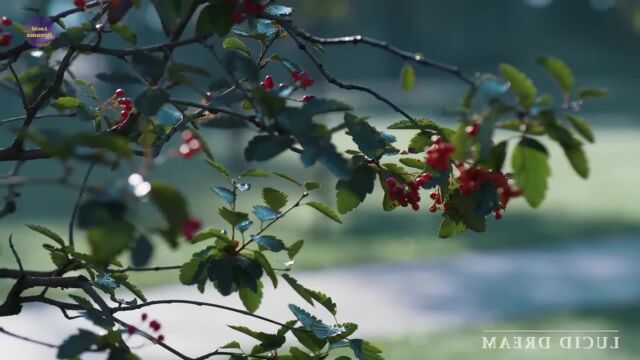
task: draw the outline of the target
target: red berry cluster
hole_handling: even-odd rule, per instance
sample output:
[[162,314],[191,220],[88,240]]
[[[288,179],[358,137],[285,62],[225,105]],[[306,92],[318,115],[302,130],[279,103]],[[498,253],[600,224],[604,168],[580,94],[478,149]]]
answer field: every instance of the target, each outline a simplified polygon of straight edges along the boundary
[[[243,6],[234,8],[232,15],[234,24],[242,23],[245,19],[245,13],[255,16],[262,14],[264,11],[265,6],[260,1],[252,0],[243,0]],[[225,0],[226,2],[235,6],[238,4],[238,0]]]
[[85,10],[87,5],[85,0],[74,0],[73,3],[76,8]]
[[295,70],[291,71],[291,76],[293,80],[297,85],[303,89],[307,89],[307,88],[312,86],[314,82],[313,80],[306,72],[302,71],[302,72]]
[[445,170],[449,167],[450,159],[451,154],[455,151],[454,144],[444,142],[440,136],[434,135],[431,140],[432,140],[432,144],[426,151],[426,161],[429,166],[436,170]]
[[[154,332],[158,332],[160,330],[161,326],[160,322],[156,320],[151,320],[148,325]],[[134,326],[130,325],[129,325],[127,329],[127,334],[131,335],[135,334],[138,330],[138,328]],[[141,315],[141,319],[142,323],[146,322],[148,318],[148,316],[145,312]],[[164,335],[160,334],[155,338],[159,343],[165,339]]]
[[304,95],[301,99],[300,101],[304,103],[308,103],[309,102],[315,98],[313,95]]
[[181,156],[185,161],[189,159],[202,150],[202,146],[200,141],[195,137],[194,133],[190,130],[185,130],[182,134],[182,138],[183,142],[179,148],[179,152]]
[[[440,205],[443,205],[443,200],[441,195],[439,191],[434,191],[429,194],[430,199],[434,200],[434,202],[429,208],[429,212],[435,213],[436,212],[440,209]],[[445,210],[446,212],[446,204],[444,204]]]
[[470,125],[465,128],[465,131],[469,136],[474,137],[478,135],[479,131],[479,124],[478,122],[474,120]]
[[[10,45],[11,42],[14,36],[10,33],[5,33],[0,35],[0,46],[4,47]],[[4,16],[0,18],[0,24],[4,26],[11,26],[12,24],[12,20],[8,17]],[[0,27],[0,32],[2,32],[2,30]]]
[[388,177],[385,181],[388,187],[388,194],[391,199],[399,203],[401,207],[406,207],[410,204],[413,210],[417,211],[420,208],[419,203],[421,199],[419,193],[419,189],[429,181],[433,176],[429,173],[423,173],[414,180],[406,182],[406,189],[403,185],[399,185],[393,177]]
[[515,188],[510,185],[506,176],[500,171],[487,170],[474,166],[467,167],[462,163],[457,163],[456,166],[460,173],[458,177],[460,184],[458,189],[462,195],[467,196],[478,190],[483,183],[490,183],[495,187],[498,194],[499,204],[495,211],[494,217],[499,221],[502,217],[501,211],[506,209],[508,203],[511,198],[521,196],[523,190]]
[[269,90],[273,89],[275,85],[274,83],[273,76],[268,74],[260,84],[265,90]]
[[125,91],[122,89],[117,89],[111,99],[117,99],[116,102],[117,106],[122,109],[120,112],[120,119],[116,122],[115,127],[123,124],[129,119],[131,111],[133,110],[133,103],[131,98],[125,97]]
[[200,229],[202,225],[200,220],[195,218],[188,218],[183,222],[182,227],[182,233],[185,238],[190,241],[198,230]]

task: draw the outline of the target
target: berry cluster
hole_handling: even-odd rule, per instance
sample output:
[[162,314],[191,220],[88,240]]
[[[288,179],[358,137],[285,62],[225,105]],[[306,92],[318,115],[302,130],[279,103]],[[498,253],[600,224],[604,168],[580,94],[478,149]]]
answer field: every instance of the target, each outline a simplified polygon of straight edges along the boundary
[[501,211],[506,209],[508,203],[511,198],[521,196],[523,190],[515,188],[510,185],[506,176],[500,171],[487,170],[474,166],[467,167],[460,162],[456,164],[459,172],[458,180],[460,184],[458,189],[462,195],[467,196],[478,190],[482,184],[487,183],[492,184],[495,188],[498,194],[499,204],[495,211],[494,217],[499,221],[502,217]]
[[242,23],[245,19],[245,13],[250,15],[257,16],[263,13],[265,6],[260,1],[252,0],[244,0],[242,6],[238,7],[237,8],[238,0],[224,0],[228,3],[236,6],[232,14],[234,24]]
[[189,159],[202,150],[202,146],[200,140],[199,141],[191,130],[185,130],[182,134],[182,138],[183,142],[180,146],[178,151],[179,151],[181,157],[185,160]]
[[291,76],[293,80],[297,85],[303,89],[307,89],[307,88],[312,86],[314,82],[313,80],[306,72],[302,71],[302,72],[295,70],[291,71]]
[[117,107],[122,109],[120,112],[120,119],[116,122],[115,127],[123,124],[129,119],[131,111],[133,110],[133,103],[131,98],[125,97],[125,91],[122,89],[117,89],[111,99],[117,99],[116,102]]
[[200,220],[195,218],[188,218],[183,222],[182,227],[182,233],[185,238],[190,241],[198,230],[200,229],[202,225]]
[[[440,192],[436,190],[436,191],[431,192],[429,195],[430,199],[434,200],[434,203],[428,208],[429,212],[433,213],[437,212],[440,208],[440,205],[443,205],[443,200]],[[447,206],[448,205],[444,204],[445,211],[447,210]]]
[[[154,331],[152,332],[157,332],[161,329],[161,325],[159,321],[155,320],[151,320],[148,325]],[[132,325],[128,325],[127,332],[130,336],[135,334],[138,330],[138,328]],[[143,324],[147,321],[148,317],[147,313],[143,313],[142,315],[141,313],[141,320]],[[165,337],[161,334],[159,334],[156,338],[157,341],[160,342],[164,341]]]
[[450,143],[444,142],[440,136],[434,135],[431,140],[432,140],[432,145],[426,149],[426,163],[434,169],[439,171],[446,170],[449,166],[450,161],[450,157],[455,150],[454,145]]
[[[4,47],[10,45],[11,42],[14,36],[10,33],[3,33],[5,34],[0,34],[0,46]],[[13,23],[11,19],[8,17],[4,16],[0,18],[0,24],[4,26],[11,26]],[[2,30],[0,27],[0,32],[2,32]]]
[[87,5],[85,0],[74,0],[73,3],[76,8],[84,10],[85,8],[86,10]]
[[393,177],[389,177],[385,180],[388,190],[389,197],[393,200],[399,203],[401,207],[406,207],[410,204],[413,210],[417,211],[420,208],[419,203],[421,199],[419,193],[419,189],[424,185],[432,178],[432,174],[428,173],[423,173],[414,180],[406,182],[406,189],[404,185],[399,185]]

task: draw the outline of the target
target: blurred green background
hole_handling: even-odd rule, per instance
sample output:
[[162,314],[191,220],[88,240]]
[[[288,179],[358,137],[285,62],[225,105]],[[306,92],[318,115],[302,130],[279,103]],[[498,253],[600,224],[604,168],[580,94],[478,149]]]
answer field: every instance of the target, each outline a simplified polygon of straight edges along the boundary
[[[559,244],[601,242],[619,236],[640,237],[640,196],[638,160],[640,133],[638,90],[640,50],[640,2],[628,0],[568,0],[420,1],[314,0],[281,2],[296,7],[295,22],[317,35],[365,34],[443,62],[460,66],[466,73],[497,72],[498,63],[508,62],[527,72],[542,92],[556,92],[553,82],[533,61],[537,55],[554,55],[564,60],[573,69],[578,85],[607,87],[610,96],[588,103],[582,114],[596,130],[596,144],[587,146],[592,177],[586,182],[573,173],[559,148],[551,144],[552,174],[548,195],[540,209],[530,210],[522,200],[514,201],[501,222],[491,221],[486,234],[467,233],[454,239],[438,240],[435,235],[439,218],[422,212],[398,211],[386,214],[380,209],[381,194],[376,192],[353,214],[346,215],[342,227],[316,215],[309,209],[301,209],[274,229],[286,240],[306,239],[306,243],[295,267],[321,270],[334,265],[355,266],[359,263],[380,262],[430,261],[477,251],[490,253],[507,249],[524,250],[543,247],[551,249]],[[466,89],[455,80],[426,68],[416,68],[419,82],[411,93],[402,92],[398,79],[403,62],[378,50],[357,46],[327,48],[321,59],[335,77],[375,88],[415,116],[428,116],[449,125],[456,121],[443,110],[456,104]],[[43,241],[26,230],[24,223],[44,224],[64,234],[76,194],[66,189],[35,186],[23,189],[16,214],[0,220],[0,239],[11,234],[20,241],[24,261],[29,267],[46,269],[50,264],[45,253],[36,250]],[[410,333],[400,338],[380,338],[390,359],[424,359],[422,353],[438,359],[522,359],[522,353],[478,354],[476,326],[432,334]],[[244,164],[241,148],[252,133],[238,130],[205,130],[204,134],[218,160],[234,172],[256,166],[296,174],[299,180],[317,180],[324,186],[316,196],[333,205],[333,177],[320,167],[304,169],[294,155],[285,155],[267,164]],[[505,319],[505,327],[621,327],[637,339],[640,332],[636,305],[620,304],[614,307],[533,313],[523,319]],[[223,179],[198,159],[185,161],[168,158],[155,175],[181,185],[194,211],[210,226],[221,225],[215,211],[220,202],[208,188]],[[318,81],[312,94],[343,99],[355,106],[357,115],[368,115],[380,129],[400,117],[365,94],[341,91]],[[159,24],[146,0],[141,9],[130,13],[125,21],[136,28],[143,45],[162,41]],[[178,50],[177,57],[209,69],[213,77],[196,81],[203,89],[223,76],[210,57],[198,48]],[[73,72],[79,77],[93,82],[95,73],[116,68],[122,64],[96,55],[74,65]],[[51,14],[69,5],[62,1],[20,1],[0,4],[1,13],[20,21],[32,15],[18,9],[25,4],[43,6]],[[193,247],[182,246],[176,256],[158,241],[153,264],[176,264],[193,252]],[[58,165],[36,160],[25,165],[23,175],[56,177],[62,171]],[[106,184],[125,179],[134,169],[127,164],[114,172],[101,169],[93,173],[91,181]],[[21,106],[12,92],[0,87],[0,104],[4,118],[21,115]],[[62,118],[37,121],[37,128],[91,129],[91,124]],[[321,78],[285,38],[275,49],[303,65],[317,79]],[[595,358],[632,359],[639,352],[636,345],[610,356]],[[138,275],[140,282],[149,286],[167,282],[156,274]],[[11,125],[0,126],[0,146],[10,143]],[[7,246],[3,243],[0,258],[4,267],[14,265]],[[293,191],[283,181],[256,182],[255,187],[268,184]],[[96,82],[100,94],[107,98],[114,88]],[[177,97],[195,99],[195,93],[179,89]],[[127,46],[119,40],[107,38],[105,46]],[[338,136],[336,141],[345,149],[350,145],[346,137]],[[288,76],[280,69],[272,70],[277,81]],[[255,199],[256,190],[244,200],[248,207]],[[408,140],[402,132],[396,132],[400,145]],[[21,69],[43,60],[34,56]],[[79,180],[84,166],[80,163],[74,179]],[[567,354],[546,354],[551,358],[569,358]],[[127,91],[132,95],[141,89],[128,86]],[[0,171],[7,172],[10,164],[0,164]],[[175,148],[174,141],[166,149]]]

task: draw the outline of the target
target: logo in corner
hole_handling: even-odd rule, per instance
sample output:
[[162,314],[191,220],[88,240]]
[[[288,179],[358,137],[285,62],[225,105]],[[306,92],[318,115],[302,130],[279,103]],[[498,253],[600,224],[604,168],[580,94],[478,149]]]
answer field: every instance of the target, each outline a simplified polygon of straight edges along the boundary
[[48,45],[55,39],[56,33],[55,35],[54,23],[48,17],[37,16],[25,23],[25,35],[27,43],[33,47],[40,48]]

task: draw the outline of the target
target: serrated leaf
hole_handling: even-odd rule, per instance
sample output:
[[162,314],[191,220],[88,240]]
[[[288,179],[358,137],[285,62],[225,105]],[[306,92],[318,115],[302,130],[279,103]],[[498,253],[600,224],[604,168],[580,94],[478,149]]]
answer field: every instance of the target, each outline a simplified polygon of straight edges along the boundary
[[595,140],[593,132],[587,122],[582,117],[575,115],[567,115],[567,118],[578,133],[589,142],[593,143]]
[[420,131],[414,135],[411,139],[409,143],[408,150],[409,153],[423,153],[425,150],[425,148],[431,145],[431,137],[434,133],[424,131]]
[[203,160],[213,168],[222,174],[226,177],[229,177],[230,175],[229,171],[223,166],[214,160],[208,159]]
[[348,341],[349,342],[354,354],[358,360],[384,360],[384,358],[379,355],[382,351],[370,343],[361,339],[353,339]]
[[222,349],[241,349],[241,348],[240,344],[236,341],[232,341],[220,347]]
[[129,26],[121,22],[119,22],[111,25],[111,29],[116,33],[123,39],[129,43],[133,45],[137,45],[137,35],[133,29]]
[[342,326],[332,326],[325,324],[321,321],[306,311],[299,307],[293,304],[289,304],[289,308],[296,317],[305,328],[312,331],[316,336],[322,339],[325,339],[333,337],[345,332],[346,328]]
[[73,358],[77,356],[90,349],[92,345],[96,343],[99,338],[99,336],[91,331],[80,329],[78,334],[74,334],[69,337],[62,343],[58,349],[57,356],[60,359],[68,359]]
[[299,283],[296,279],[285,273],[281,275],[284,280],[288,283],[291,288],[307,302],[311,305],[314,305],[313,300],[311,296],[305,287],[300,284]]
[[302,109],[306,114],[311,115],[315,115],[332,112],[339,112],[350,111],[353,109],[352,106],[337,100],[320,98],[315,97],[310,101],[303,105]]
[[359,204],[363,202],[367,194],[373,193],[375,179],[376,175],[375,171],[366,165],[361,165],[355,169],[351,177],[347,180],[340,180],[336,185],[336,191],[337,209],[340,214],[345,214],[356,208]]
[[547,179],[550,175],[550,169],[548,163],[548,154],[544,146],[537,141],[531,138],[525,137],[517,145],[512,155],[512,167],[517,185],[523,190],[523,194],[528,203],[533,207],[538,207],[544,199],[547,188]]
[[304,183],[304,187],[307,191],[311,191],[319,189],[321,186],[319,183],[315,182],[306,182]]
[[277,288],[278,283],[278,279],[276,274],[271,264],[265,255],[260,251],[254,251],[254,257],[255,261],[259,264],[270,279],[274,287]]
[[253,207],[253,214],[261,221],[270,221],[276,219],[279,214],[279,212],[267,206],[257,205]]
[[303,246],[304,244],[304,240],[298,240],[289,246],[287,250],[288,256],[291,259],[295,258],[295,257],[299,252]]
[[61,236],[56,233],[50,229],[46,227],[40,225],[30,224],[25,224],[26,227],[47,237],[54,241],[63,248],[65,245],[65,243]]
[[379,159],[384,153],[386,143],[382,138],[380,132],[373,127],[364,119],[360,119],[351,114],[345,113],[344,120],[349,134],[357,145],[359,150],[365,155],[371,159]]
[[523,73],[512,65],[506,64],[500,64],[500,72],[505,80],[509,81],[511,85],[511,89],[515,92],[518,98],[520,105],[525,108],[529,108],[535,101],[537,90],[532,81]]
[[394,123],[387,127],[387,129],[406,130],[422,130],[439,131],[442,127],[435,121],[430,119],[424,118],[419,119],[415,119],[415,122],[405,119],[399,121]]
[[286,248],[282,240],[276,238],[276,237],[269,235],[260,235],[254,236],[251,239],[261,247],[273,252],[278,252],[283,250]]
[[258,310],[262,300],[263,294],[263,286],[262,282],[258,280],[257,282],[258,286],[257,287],[257,291],[255,292],[250,289],[242,286],[239,290],[239,296],[244,306],[249,312],[253,313]]
[[577,90],[577,95],[579,99],[584,100],[591,98],[596,98],[605,96],[608,94],[608,90],[603,88],[581,88]]
[[294,10],[290,7],[276,4],[271,4],[266,7],[264,11],[269,14],[276,16],[290,16]]
[[301,183],[289,176],[283,173],[274,171],[273,174],[276,176],[288,181],[289,182],[299,187],[303,186],[302,185]]
[[239,39],[233,37],[229,37],[224,40],[223,45],[224,49],[233,49],[241,52],[246,55],[250,57],[252,56],[251,51],[247,45]]
[[286,338],[284,336],[275,334],[266,334],[268,333],[254,331],[246,327],[242,326],[228,326],[232,329],[242,333],[262,342],[264,344],[281,346],[285,342]]
[[214,186],[210,188],[212,189],[212,191],[222,199],[231,205],[235,203],[236,199],[236,195],[230,190],[223,187],[218,186]]
[[449,238],[454,236],[465,231],[467,228],[464,222],[460,221],[457,222],[445,215],[440,225],[438,233],[438,237],[443,238]]
[[87,95],[93,99],[96,100],[98,99],[98,96],[94,86],[90,83],[84,80],[80,79],[76,79],[75,78],[74,83],[79,86],[82,91]]
[[228,209],[224,207],[223,207],[219,209],[219,213],[221,217],[227,221],[232,227],[234,227],[243,221],[248,218],[248,214],[241,212],[233,211]]
[[578,175],[586,179],[589,175],[589,171],[588,160],[582,146],[568,146],[563,148],[565,153],[571,165]]
[[271,159],[284,151],[294,144],[294,140],[288,136],[281,136],[259,135],[250,140],[244,152],[246,161],[263,161]]
[[557,58],[553,57],[538,57],[536,60],[538,64],[539,64],[547,70],[559,85],[561,89],[565,92],[570,92],[573,87],[575,81],[571,69],[561,60]]
[[288,199],[288,195],[276,189],[268,187],[265,187],[262,192],[262,197],[265,203],[272,209],[278,211],[287,205]]
[[342,222],[338,214],[332,209],[327,205],[323,203],[314,201],[310,201],[305,204],[313,208],[329,218],[334,221],[341,224]]
[[410,64],[406,63],[403,67],[401,71],[400,80],[402,87],[404,91],[410,91],[414,86],[416,81],[416,77],[415,72],[413,68]]
[[423,160],[412,158],[400,158],[399,161],[405,166],[421,170],[426,170],[427,166]]
[[239,176],[242,177],[269,177],[269,173],[261,169],[251,169],[246,171],[245,171]]

